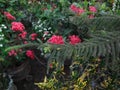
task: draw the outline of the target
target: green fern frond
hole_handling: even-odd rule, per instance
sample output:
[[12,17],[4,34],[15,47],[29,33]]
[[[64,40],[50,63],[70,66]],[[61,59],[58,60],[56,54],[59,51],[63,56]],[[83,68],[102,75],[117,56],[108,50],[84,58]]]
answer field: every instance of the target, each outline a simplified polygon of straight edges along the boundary
[[114,15],[105,15],[103,16],[97,17],[93,19],[86,18],[82,18],[77,16],[78,17],[71,17],[70,21],[72,22],[70,23],[74,23],[73,24],[78,26],[78,30],[79,30],[86,27],[90,30],[96,31],[97,30],[105,30],[109,31],[116,30],[120,30],[120,16]]
[[94,30],[105,30],[109,31],[116,30],[120,30],[120,16],[112,15],[107,15],[105,16],[99,17],[92,19],[91,20],[89,25],[89,29]]

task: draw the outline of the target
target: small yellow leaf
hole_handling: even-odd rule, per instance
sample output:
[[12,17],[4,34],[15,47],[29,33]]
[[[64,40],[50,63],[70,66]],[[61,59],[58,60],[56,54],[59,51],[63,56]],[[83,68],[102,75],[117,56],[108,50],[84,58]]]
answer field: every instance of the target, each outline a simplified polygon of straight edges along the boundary
[[57,50],[60,50],[62,48],[57,48]]
[[45,84],[47,81],[47,76],[45,76],[44,81]]

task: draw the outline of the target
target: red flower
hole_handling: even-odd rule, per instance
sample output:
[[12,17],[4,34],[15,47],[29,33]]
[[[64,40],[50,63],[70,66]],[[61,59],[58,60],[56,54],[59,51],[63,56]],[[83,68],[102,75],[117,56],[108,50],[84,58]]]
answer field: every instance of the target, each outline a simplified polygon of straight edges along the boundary
[[49,32],[50,31],[45,31],[44,33],[46,36]]
[[78,8],[77,11],[78,15],[80,15],[84,13],[86,11],[84,9],[80,8]]
[[26,44],[29,42],[25,41],[22,43]]
[[85,11],[83,8],[80,8],[76,6],[75,6],[73,3],[70,7],[71,10],[79,15],[83,14]]
[[26,52],[26,56],[33,60],[34,58],[35,60],[34,52],[31,50],[27,50]]
[[24,50],[20,49],[17,51],[21,52]]
[[25,39],[27,34],[28,33],[24,31],[17,36],[22,37],[20,38]]
[[73,12],[77,12],[77,8],[73,3],[70,7],[70,8]]
[[93,13],[92,15],[91,13],[88,17],[88,18],[93,19],[94,17]]
[[12,30],[15,31],[20,31],[21,32],[25,30],[25,29],[24,25],[20,22],[12,22]]
[[30,35],[31,39],[31,40],[35,40],[36,39],[38,35],[35,33],[33,33]]
[[8,20],[15,20],[17,19],[8,12],[4,12],[4,14]]
[[97,12],[97,11],[96,7],[92,6],[89,6],[89,10],[92,12]]
[[8,52],[8,55],[11,56],[16,56],[17,54],[15,50],[12,50]]
[[42,37],[41,40],[44,41],[44,37]]
[[50,68],[53,68],[53,64],[51,62],[49,65]]
[[69,35],[70,44],[75,45],[76,45],[76,44],[81,42],[81,40],[78,36],[74,35],[70,36]]
[[64,44],[64,41],[62,36],[57,35],[53,35],[48,41],[49,43],[56,44]]

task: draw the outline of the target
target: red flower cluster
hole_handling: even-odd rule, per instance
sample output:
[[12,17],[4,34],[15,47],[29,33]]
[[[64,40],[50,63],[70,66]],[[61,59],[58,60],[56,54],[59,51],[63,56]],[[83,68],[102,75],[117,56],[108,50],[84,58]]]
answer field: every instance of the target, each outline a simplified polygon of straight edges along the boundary
[[89,6],[89,11],[93,12],[97,12],[97,11],[96,7],[92,6]]
[[94,16],[95,11],[96,13],[97,11],[96,7],[92,6],[89,6],[89,11],[93,13],[94,14],[90,14],[88,17],[88,18],[92,19],[96,16]]
[[62,36],[57,35],[53,35],[48,41],[48,43],[57,44],[64,44],[64,41]]
[[31,50],[27,50],[26,52],[26,56],[33,60],[35,59],[34,52]]
[[16,56],[17,54],[18,53],[14,50],[12,50],[8,52],[8,55],[11,56]]
[[25,29],[24,25],[20,22],[12,22],[11,25],[12,25],[12,29],[13,31],[17,31],[21,32],[25,30]]
[[25,39],[27,34],[28,33],[24,31],[22,32],[18,35],[18,36],[22,38],[23,39]]
[[31,39],[31,40],[35,40],[36,39],[38,35],[35,33],[33,33],[30,35]]
[[71,10],[79,15],[83,14],[85,11],[83,8],[80,8],[76,6],[75,6],[73,3],[70,7]]
[[69,35],[70,44],[75,45],[76,45],[76,44],[81,42],[81,40],[78,36],[74,35],[70,36]]
[[4,14],[8,20],[15,20],[17,19],[8,12],[4,12]]

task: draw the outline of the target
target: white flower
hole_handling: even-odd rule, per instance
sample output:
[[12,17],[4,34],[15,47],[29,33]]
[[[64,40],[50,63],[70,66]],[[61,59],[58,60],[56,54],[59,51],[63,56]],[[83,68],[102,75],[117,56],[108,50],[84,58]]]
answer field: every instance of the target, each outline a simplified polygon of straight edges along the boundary
[[0,40],[3,40],[3,37],[0,37]]
[[47,29],[45,27],[43,30],[47,31]]
[[3,47],[3,44],[0,44],[0,47]]
[[43,37],[47,36],[45,35],[44,33]]
[[39,26],[35,26],[35,29],[39,28],[37,27]]
[[6,25],[5,27],[4,25],[4,29],[7,29]]
[[53,33],[53,31],[49,31],[52,33]]
[[4,34],[0,35],[3,37],[4,37]]
[[50,30],[52,28],[50,27],[47,29]]
[[3,27],[6,25],[2,24],[0,25]]
[[37,23],[39,24],[41,21],[40,19]]
[[43,24],[41,24],[37,27],[42,27]]
[[7,29],[7,27],[3,24],[1,24],[1,27],[5,29]]
[[44,41],[45,40],[48,38],[44,37]]
[[39,32],[42,32],[44,30],[39,30]]

